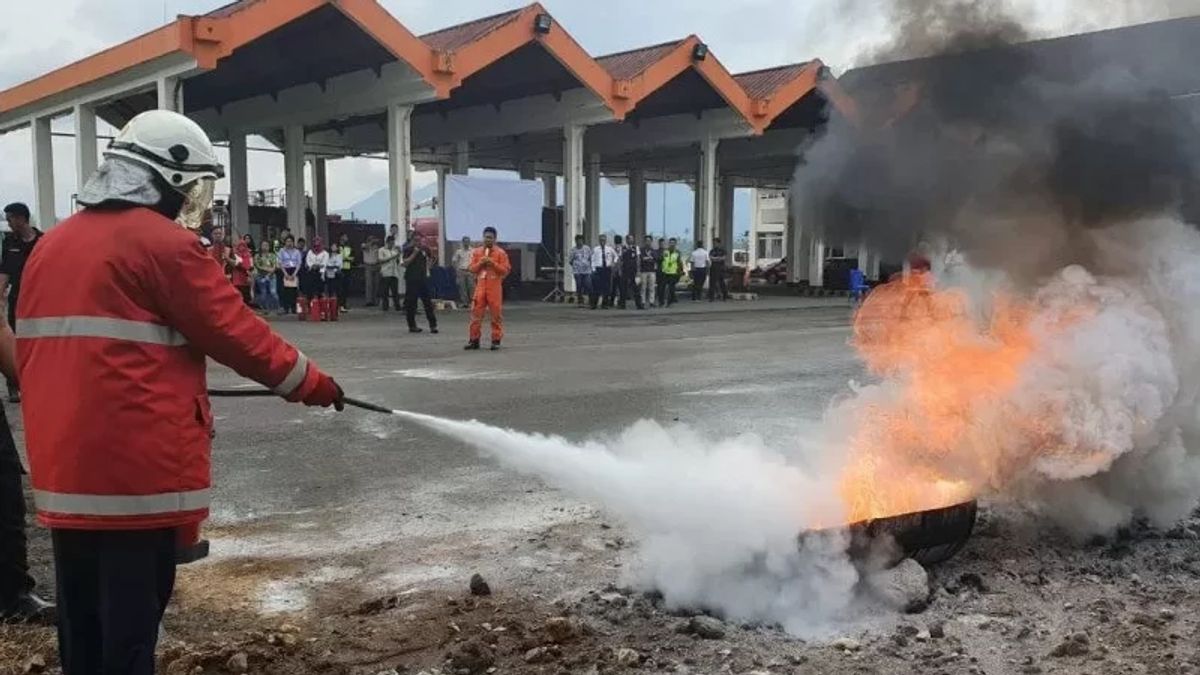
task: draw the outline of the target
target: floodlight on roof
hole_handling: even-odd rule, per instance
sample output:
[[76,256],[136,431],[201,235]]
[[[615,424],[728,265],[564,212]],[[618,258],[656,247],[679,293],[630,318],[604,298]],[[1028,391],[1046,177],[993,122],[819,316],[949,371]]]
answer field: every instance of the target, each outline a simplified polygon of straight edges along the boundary
[[692,56],[693,60],[697,61],[701,61],[705,60],[708,54],[708,46],[704,43],[698,43],[693,47]]
[[553,22],[552,17],[546,13],[540,13],[536,15],[534,22],[534,29],[536,33],[544,35],[550,32]]

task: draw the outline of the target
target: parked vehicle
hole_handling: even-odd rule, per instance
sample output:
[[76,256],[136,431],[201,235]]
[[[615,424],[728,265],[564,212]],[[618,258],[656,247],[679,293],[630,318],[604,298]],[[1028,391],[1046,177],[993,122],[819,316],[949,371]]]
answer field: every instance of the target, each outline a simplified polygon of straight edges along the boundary
[[751,271],[751,279],[760,279],[769,284],[775,284],[786,283],[788,280],[788,274],[787,259],[783,258],[775,262],[762,265]]

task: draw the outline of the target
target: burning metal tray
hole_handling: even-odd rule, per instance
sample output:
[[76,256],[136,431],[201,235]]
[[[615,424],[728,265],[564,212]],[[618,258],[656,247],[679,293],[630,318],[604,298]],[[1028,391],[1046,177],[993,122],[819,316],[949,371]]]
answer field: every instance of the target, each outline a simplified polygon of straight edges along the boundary
[[[973,500],[945,507],[851,523],[843,528],[849,532],[851,539],[848,552],[853,560],[863,561],[873,558],[885,563],[909,557],[926,566],[942,562],[952,557],[964,547],[973,531],[977,513],[977,502]],[[801,546],[805,538],[801,534]]]

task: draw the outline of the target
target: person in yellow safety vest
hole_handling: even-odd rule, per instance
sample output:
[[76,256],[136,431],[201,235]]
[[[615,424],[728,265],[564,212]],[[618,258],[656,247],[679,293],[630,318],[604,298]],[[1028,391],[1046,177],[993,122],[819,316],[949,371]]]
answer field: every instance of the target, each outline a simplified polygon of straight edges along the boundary
[[349,238],[347,234],[343,233],[339,239],[338,250],[342,261],[342,265],[337,293],[338,302],[342,312],[349,312],[348,302],[347,298],[350,284],[350,277],[354,261],[353,248],[350,244]]
[[668,307],[676,303],[676,289],[682,270],[682,261],[680,252],[676,249],[677,241],[674,237],[668,240],[667,250],[662,254],[661,265],[663,276],[662,287],[659,292],[660,306]]

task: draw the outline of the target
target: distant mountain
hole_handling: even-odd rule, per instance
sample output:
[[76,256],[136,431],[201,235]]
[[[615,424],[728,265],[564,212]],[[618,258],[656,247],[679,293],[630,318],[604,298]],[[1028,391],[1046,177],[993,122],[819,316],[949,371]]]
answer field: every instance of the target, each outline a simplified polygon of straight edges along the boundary
[[[676,183],[649,185],[647,191],[647,229],[653,235],[691,239],[695,195],[688,185]],[[627,188],[601,181],[601,212],[602,230],[611,234],[624,234],[629,230]],[[376,223],[390,223],[389,191],[384,187],[350,207],[332,212],[345,218]],[[735,240],[744,240],[749,229],[751,216],[750,195],[748,190],[736,190],[735,194],[734,217]],[[433,183],[413,191],[412,202],[418,204],[437,196],[437,184]],[[414,216],[423,217],[437,215],[431,207],[414,210]],[[561,180],[559,189],[561,201]]]

